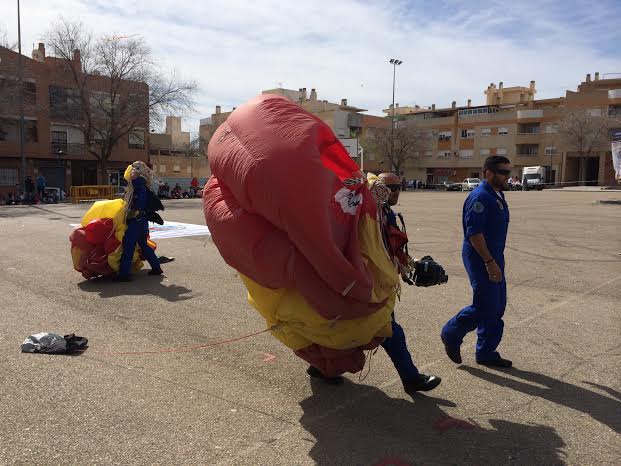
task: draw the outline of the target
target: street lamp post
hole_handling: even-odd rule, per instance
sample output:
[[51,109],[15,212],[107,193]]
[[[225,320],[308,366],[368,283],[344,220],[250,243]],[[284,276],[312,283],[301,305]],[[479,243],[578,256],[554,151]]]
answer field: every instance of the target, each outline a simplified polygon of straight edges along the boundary
[[396,70],[396,66],[402,64],[401,60],[392,58],[394,59],[390,59],[390,62],[393,66],[393,79],[392,102],[392,106],[391,129],[391,161],[394,161],[394,137],[395,115],[395,86]]
[[18,37],[18,99],[20,118],[19,130],[20,138],[19,148],[21,163],[21,188],[25,190],[26,170],[26,162],[24,152],[24,119],[23,96],[23,87],[22,64],[21,32],[20,7],[20,1],[17,0]]

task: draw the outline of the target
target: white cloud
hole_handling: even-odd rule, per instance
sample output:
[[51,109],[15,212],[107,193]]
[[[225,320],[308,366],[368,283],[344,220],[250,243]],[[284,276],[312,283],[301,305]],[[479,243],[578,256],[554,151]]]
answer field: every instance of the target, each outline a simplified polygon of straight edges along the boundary
[[[577,86],[587,73],[618,71],[618,60],[607,52],[619,36],[612,24],[614,3],[577,5],[551,1],[507,3],[494,0],[486,2],[416,2],[380,0],[372,3],[352,0],[301,2],[265,0],[255,2],[236,0],[203,2],[151,0],[34,0],[22,3],[22,35],[25,52],[38,41],[59,14],[82,21],[97,33],[142,34],[164,66],[176,68],[183,75],[197,80],[201,87],[198,114],[187,120],[190,130],[196,133],[198,117],[210,116],[217,104],[226,110],[279,83],[288,88],[316,88],[320,98],[332,101],[348,98],[350,103],[378,114],[390,103],[392,95],[392,69],[388,61],[393,56],[404,61],[397,71],[397,100],[402,106],[411,104],[449,106],[452,99],[463,105],[469,97],[475,105],[484,102],[483,91],[490,82],[504,81],[505,85],[527,85],[531,79],[537,80],[538,98],[556,97]],[[16,35],[16,26],[7,19],[17,14],[10,5],[3,20],[10,38]]]

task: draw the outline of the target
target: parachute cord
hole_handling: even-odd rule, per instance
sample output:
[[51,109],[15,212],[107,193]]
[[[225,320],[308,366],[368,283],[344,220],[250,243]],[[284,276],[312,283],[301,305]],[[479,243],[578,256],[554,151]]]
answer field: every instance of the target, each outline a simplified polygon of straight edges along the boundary
[[[365,354],[365,363],[362,370],[359,375],[358,380],[361,382],[365,380],[371,371],[372,362],[372,358],[376,353],[378,351],[379,347],[369,351]],[[364,370],[364,366],[365,368],[368,360],[368,368],[367,373],[363,375]]]
[[255,336],[268,332],[277,330],[280,326],[280,324],[274,324],[274,325],[264,330],[251,333],[230,339],[218,341],[212,343],[187,347],[162,349],[158,350],[146,351],[108,352],[89,352],[92,354],[96,354],[104,356],[141,355],[148,355],[168,353],[174,353],[189,352],[222,345],[228,344],[246,339]]

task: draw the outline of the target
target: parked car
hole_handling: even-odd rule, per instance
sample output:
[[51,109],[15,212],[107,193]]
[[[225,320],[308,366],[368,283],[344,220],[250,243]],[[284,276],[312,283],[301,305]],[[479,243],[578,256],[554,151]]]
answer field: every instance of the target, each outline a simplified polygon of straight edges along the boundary
[[481,181],[479,178],[467,178],[461,183],[462,187],[462,191],[471,191],[473,190],[480,185]]
[[462,183],[455,183],[447,181],[443,182],[445,191],[461,191],[462,189]]

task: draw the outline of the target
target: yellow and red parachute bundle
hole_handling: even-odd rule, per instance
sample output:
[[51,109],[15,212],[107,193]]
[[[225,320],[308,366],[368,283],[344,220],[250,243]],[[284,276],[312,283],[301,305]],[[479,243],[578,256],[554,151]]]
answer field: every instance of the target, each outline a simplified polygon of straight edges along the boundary
[[327,124],[281,96],[262,95],[236,109],[214,134],[209,145],[211,176],[204,189],[203,200],[206,221],[215,243],[226,262],[239,271],[248,290],[249,300],[265,319],[273,334],[305,360],[319,368],[327,375],[360,371],[364,365],[364,350],[374,348],[386,337],[391,335],[391,313],[395,303],[398,274],[384,248],[379,226],[377,206],[358,167]]
[[[118,272],[123,249],[122,244],[126,229],[125,216],[125,202],[121,199],[95,202],[82,219],[81,226],[73,231],[70,236],[72,258],[74,269],[82,274],[84,278],[88,279],[100,276],[111,276]],[[140,250],[137,246],[132,261],[132,270],[139,270],[143,265],[140,255]],[[156,244],[149,239],[150,246],[155,250]]]

